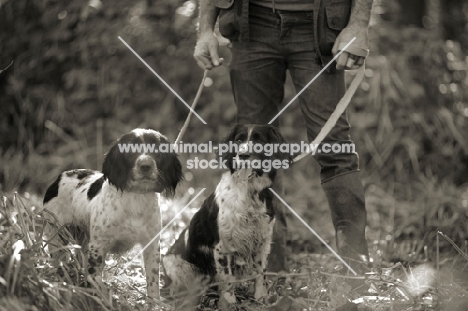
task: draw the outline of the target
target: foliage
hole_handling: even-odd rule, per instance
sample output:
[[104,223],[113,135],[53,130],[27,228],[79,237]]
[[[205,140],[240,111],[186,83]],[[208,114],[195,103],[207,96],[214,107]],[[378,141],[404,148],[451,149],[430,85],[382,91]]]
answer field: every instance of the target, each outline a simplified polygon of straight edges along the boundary
[[378,233],[372,236],[378,239],[388,233],[393,238],[401,240],[412,239],[424,240],[423,245],[434,246],[434,231],[444,230],[460,244],[468,238],[468,233],[464,224],[468,207],[466,181],[468,170],[468,142],[464,134],[468,131],[468,59],[464,58],[464,52],[457,42],[441,40],[435,31],[421,28],[399,27],[375,17],[374,26],[370,30],[373,51],[367,61],[366,77],[356,97],[350,113],[353,134],[364,171],[369,210],[374,218]]
[[[99,1],[50,1],[24,0],[7,2],[0,10],[0,24],[2,48],[2,69],[14,59],[14,65],[0,75],[0,130],[3,134],[0,138],[0,152],[6,160],[0,172],[0,182],[5,190],[24,189],[43,192],[47,183],[63,169],[74,167],[100,167],[103,141],[106,145],[128,130],[139,126],[157,128],[174,140],[189,110],[117,39],[119,35],[187,101],[194,96],[202,75],[191,55],[195,40],[194,4],[174,1],[159,1],[148,7],[146,1],[105,1],[98,7]],[[203,93],[197,111],[210,124],[219,124],[220,106],[233,101],[226,90],[227,80],[226,71],[218,70],[219,79],[212,77],[210,81],[217,81]],[[208,140],[212,131],[197,131],[195,138]],[[234,110],[227,109],[226,121],[232,119]],[[195,128],[200,126],[199,120],[194,119]],[[14,165],[18,170],[12,170],[9,161]]]
[[[145,280],[142,261],[136,249],[124,256],[116,258],[109,256],[106,261],[107,266],[104,272],[104,279],[110,291],[94,283],[86,283],[86,268],[84,256],[70,233],[66,239],[68,245],[64,247],[68,255],[61,261],[50,257],[42,240],[43,226],[55,226],[59,229],[59,224],[46,222],[41,216],[44,211],[40,210],[37,197],[22,197],[16,194],[10,199],[3,197],[0,216],[0,292],[3,296],[0,300],[0,310],[147,310],[145,302]],[[361,276],[356,290],[350,290],[349,280],[353,281],[352,277],[347,276],[342,265],[330,255],[297,254],[290,256],[291,273],[267,273],[267,282],[269,293],[265,303],[255,302],[247,293],[250,280],[244,280],[240,289],[235,293],[240,302],[236,310],[300,310],[304,308],[314,310],[334,310],[350,301],[369,310],[381,310],[385,307],[403,307],[407,310],[422,310],[419,308],[434,308],[466,297],[468,292],[446,276],[452,271],[441,263],[444,270],[444,279],[439,278],[437,285],[440,290],[435,287],[435,269],[429,264],[414,263],[406,268],[399,263],[392,265],[382,264],[381,268],[367,274],[365,281]],[[162,300],[155,302],[157,310],[185,310],[184,303],[187,298],[182,296],[175,297],[164,291]],[[216,292],[211,291],[201,299],[201,310],[216,310],[218,297]],[[458,249],[464,260],[464,265],[468,256],[463,250]],[[180,226],[178,224],[170,229],[171,234]],[[183,202],[171,202],[171,205],[178,205]],[[66,228],[60,228],[61,232],[67,233]],[[163,239],[163,250],[167,246]],[[162,221],[167,224],[168,219]]]
[[[123,39],[190,104],[203,74],[191,57],[196,37],[196,1],[98,1],[57,1],[17,0],[0,2],[0,71],[0,99],[0,192],[27,191],[40,194],[65,169],[83,167],[99,169],[104,152],[113,140],[134,127],[151,127],[159,130],[173,141],[189,110],[141,62],[118,38]],[[409,265],[436,261],[437,250],[444,252],[440,262],[443,275],[438,294],[440,298],[463,297],[467,292],[457,284],[466,284],[465,262],[446,240],[437,241],[437,231],[443,232],[466,252],[468,205],[468,143],[466,138],[468,117],[468,63],[464,30],[452,31],[460,41],[446,41],[432,18],[437,12],[429,12],[422,28],[399,26],[391,16],[397,14],[405,2],[376,1],[370,34],[372,51],[367,61],[366,77],[349,110],[353,138],[360,156],[366,192],[369,228],[368,234],[375,265],[392,267],[399,262]],[[97,289],[79,287],[79,259],[63,269],[50,263],[33,231],[39,229],[32,206],[40,207],[41,203],[22,204],[17,202],[7,204],[17,215],[17,222],[8,223],[2,210],[0,233],[0,291],[5,296],[0,301],[0,310],[91,309],[104,303],[118,309],[143,309],[141,295],[144,284],[141,269],[137,263],[126,271],[114,266],[108,270],[108,283],[121,299],[112,303]],[[340,282],[316,274],[323,261],[329,262],[324,271],[334,273],[334,262],[295,254],[291,260],[298,265],[296,270],[283,287],[290,299],[278,301],[277,308],[338,306],[345,290]],[[230,88],[227,65],[210,71],[197,111],[207,125],[194,118],[183,140],[193,142],[217,141],[234,122],[235,110]],[[307,159],[285,174],[285,200],[294,208],[331,244],[334,234],[325,197],[321,191],[317,164]],[[186,182],[176,194],[180,201],[164,211],[166,220],[173,216],[195,191],[205,186],[212,192],[219,173],[194,170],[186,173]],[[322,252],[320,244],[289,215],[290,245],[295,253]],[[282,116],[283,133],[290,139],[305,139],[304,124],[297,105],[292,105]],[[188,212],[177,225],[163,234],[165,250],[191,216]],[[294,96],[294,88],[288,79],[285,102]],[[229,63],[229,47],[223,44],[220,52]],[[457,14],[457,26],[468,15],[461,9]],[[275,294],[278,277],[273,275],[270,285]],[[391,279],[394,284],[400,276],[395,269]],[[126,258],[117,258],[116,263],[125,262]],[[181,155],[182,163],[188,155]]]
[[364,136],[363,161],[370,165],[369,170],[384,169],[378,173],[382,179],[393,175],[396,182],[407,182],[419,178],[419,174],[436,176],[443,180],[448,179],[458,185],[466,181],[468,144],[463,134],[468,128],[468,61],[464,59],[459,44],[450,41],[446,42],[437,39],[431,32],[420,29],[403,29],[397,34],[380,23],[376,55],[368,60],[367,78],[363,85],[367,92],[367,96],[357,97],[355,109],[365,114],[361,116],[357,112],[354,122],[358,127],[364,127],[366,132],[356,137]]

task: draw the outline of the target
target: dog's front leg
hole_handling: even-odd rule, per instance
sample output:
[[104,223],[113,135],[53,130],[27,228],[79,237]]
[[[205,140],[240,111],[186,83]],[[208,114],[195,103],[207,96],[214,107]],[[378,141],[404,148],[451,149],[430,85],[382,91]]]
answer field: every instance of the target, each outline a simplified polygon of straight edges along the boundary
[[215,247],[214,254],[217,276],[217,280],[220,284],[219,285],[220,300],[219,298],[219,310],[229,310],[232,305],[236,303],[236,298],[235,298],[233,282],[235,281],[232,271],[232,263],[233,259],[231,255],[221,252],[221,247],[219,245]]
[[93,234],[91,234],[90,240],[88,248],[88,272],[93,281],[97,283],[101,289],[101,290],[105,291],[107,289],[102,280],[102,274],[105,263],[106,251],[105,252],[106,241],[100,240],[96,240],[93,236]]
[[146,274],[147,288],[148,301],[152,301],[153,299],[160,300],[160,290],[159,285],[160,273],[159,275],[161,258],[160,253],[160,240],[161,239],[157,238],[145,249],[143,253],[145,269]]
[[256,273],[255,286],[254,298],[257,300],[267,296],[267,290],[265,285],[265,281],[266,277],[265,274],[267,266],[269,253],[270,254],[273,231],[275,220],[276,219],[272,219],[269,225],[265,236],[263,245],[261,245],[260,251],[255,257],[255,268],[256,266],[255,273]]

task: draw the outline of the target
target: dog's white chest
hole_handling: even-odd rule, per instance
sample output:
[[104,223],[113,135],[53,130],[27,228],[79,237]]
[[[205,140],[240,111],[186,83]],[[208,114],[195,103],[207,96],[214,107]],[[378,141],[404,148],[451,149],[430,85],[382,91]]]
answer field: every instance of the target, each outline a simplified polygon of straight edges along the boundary
[[269,233],[270,227],[270,218],[267,214],[266,206],[258,197],[257,193],[251,190],[248,183],[236,183],[231,181],[230,174],[224,174],[216,190],[216,200],[219,207],[218,219],[218,223],[220,244],[223,249],[222,251],[228,253],[235,253],[242,254],[247,256],[260,247],[265,240]]
[[93,210],[91,216],[94,219],[93,223],[103,227],[101,234],[112,237],[115,240],[121,240],[134,243],[149,239],[155,231],[157,232],[160,225],[159,197],[156,193],[142,194],[137,194],[117,191],[106,184],[104,186],[105,193],[102,198],[102,204],[97,208]]

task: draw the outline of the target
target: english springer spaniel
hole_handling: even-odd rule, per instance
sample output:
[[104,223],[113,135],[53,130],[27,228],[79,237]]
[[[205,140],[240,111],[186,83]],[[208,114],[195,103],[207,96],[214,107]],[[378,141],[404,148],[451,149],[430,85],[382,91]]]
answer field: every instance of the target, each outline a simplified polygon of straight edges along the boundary
[[[156,148],[162,144],[169,144],[166,137],[156,131],[148,129],[135,129],[129,133],[122,136],[110,149],[105,157],[101,172],[84,169],[79,169],[62,172],[47,190],[43,201],[45,209],[54,214],[60,225],[70,225],[74,228],[79,228],[78,232],[85,233],[86,239],[80,238],[79,242],[88,253],[88,272],[95,281],[102,285],[102,271],[107,253],[119,254],[129,250],[137,243],[145,245],[160,232],[162,226],[159,204],[159,193],[171,195],[175,192],[176,187],[183,177],[181,164],[175,153],[159,153],[146,148]],[[159,299],[159,274],[160,254],[159,239],[157,239],[143,252],[148,296]],[[51,255],[58,252],[62,244],[60,236],[51,225],[46,225],[45,233]],[[53,220],[50,214],[44,212],[44,217]]]
[[198,278],[210,282],[219,282],[220,309],[224,310],[236,302],[235,288],[239,281],[248,278],[255,278],[253,293],[254,299],[260,299],[266,295],[264,276],[272,239],[273,227],[275,221],[271,193],[268,188],[272,186],[278,168],[288,168],[292,159],[289,153],[254,152],[253,146],[277,145],[286,143],[279,131],[271,125],[236,125],[223,143],[239,147],[221,155],[223,160],[227,160],[229,171],[225,172],[215,190],[203,203],[201,207],[195,214],[189,224],[163,258],[163,266],[166,277],[167,287],[176,292],[191,288]]

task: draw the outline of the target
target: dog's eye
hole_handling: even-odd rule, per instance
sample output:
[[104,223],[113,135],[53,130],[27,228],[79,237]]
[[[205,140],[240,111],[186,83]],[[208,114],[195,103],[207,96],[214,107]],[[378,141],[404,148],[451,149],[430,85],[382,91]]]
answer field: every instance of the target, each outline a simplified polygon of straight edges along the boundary
[[244,134],[239,134],[235,136],[235,141],[238,143],[240,143],[244,141],[246,137]]
[[262,136],[258,133],[254,133],[252,139],[253,137],[253,140],[259,143],[265,143],[266,141],[263,136]]
[[242,143],[244,141],[244,137],[241,135],[239,136],[237,136],[235,141],[238,143]]

